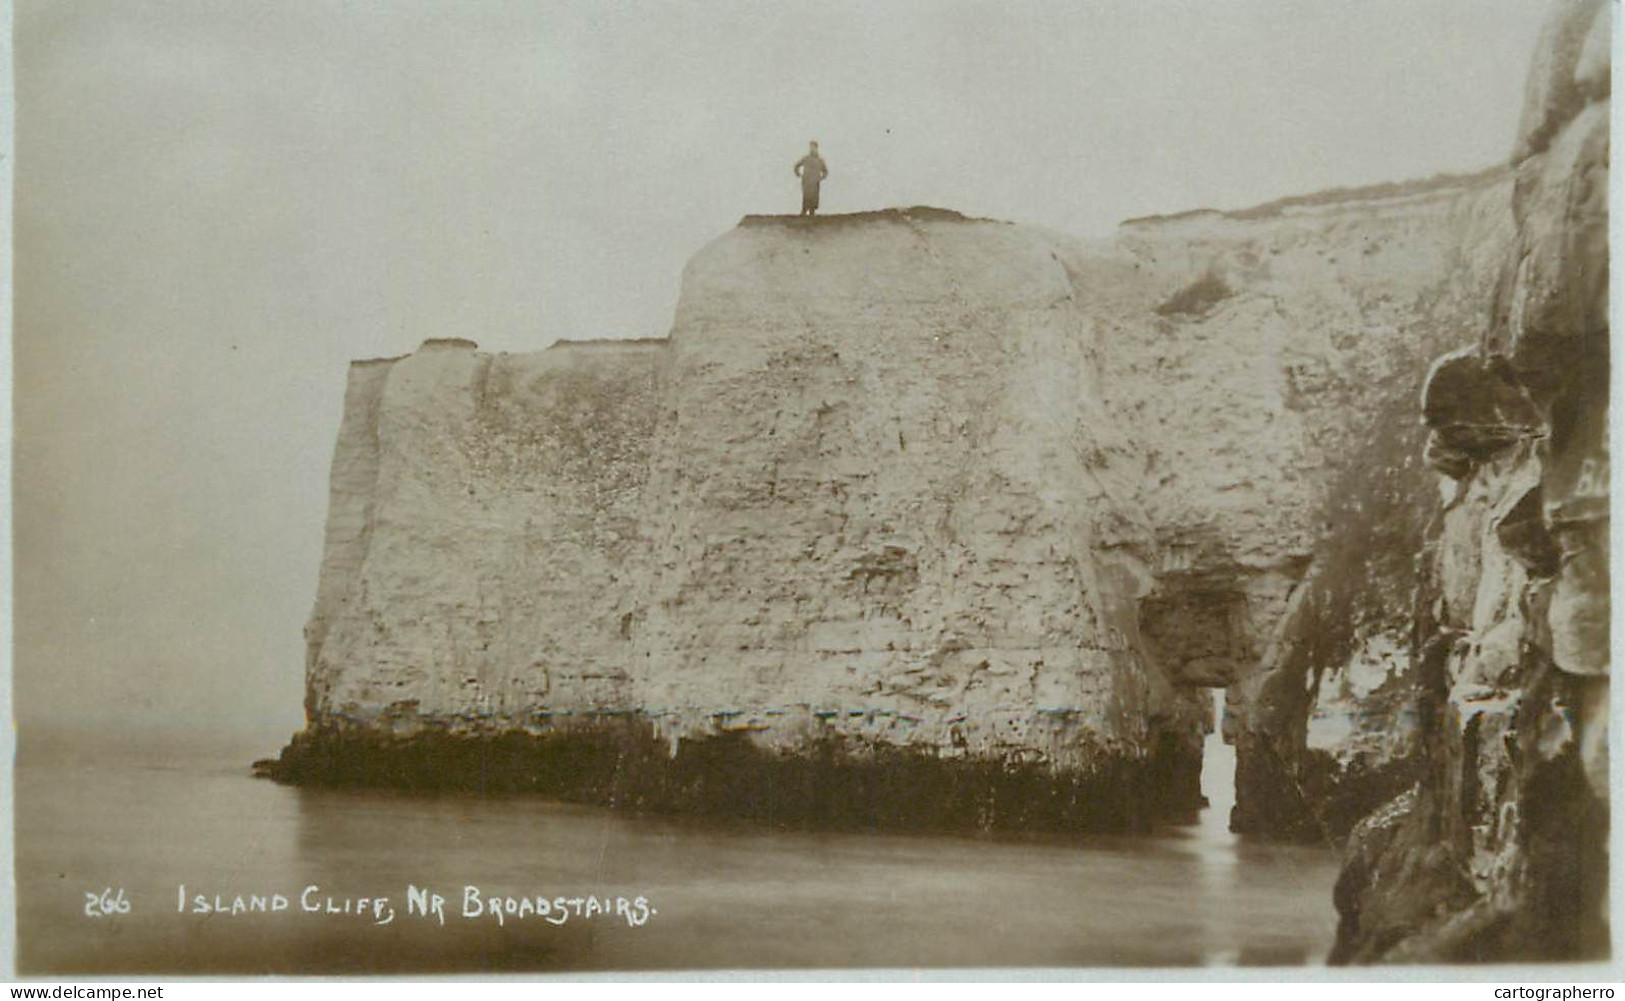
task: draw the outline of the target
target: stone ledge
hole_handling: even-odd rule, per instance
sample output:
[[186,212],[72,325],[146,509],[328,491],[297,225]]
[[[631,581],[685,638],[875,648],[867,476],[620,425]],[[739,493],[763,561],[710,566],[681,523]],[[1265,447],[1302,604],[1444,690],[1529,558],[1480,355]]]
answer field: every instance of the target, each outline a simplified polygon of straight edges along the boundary
[[678,813],[795,828],[879,830],[1105,832],[1141,831],[1161,821],[1188,818],[1199,808],[1200,751],[1167,740],[1159,753],[1140,758],[1101,754],[1097,767],[1059,772],[1045,764],[944,757],[922,749],[864,745],[837,738],[821,740],[799,755],[758,748],[746,733],[729,733],[670,746],[641,721],[622,717],[540,734],[509,732],[471,735],[425,732],[399,739],[372,730],[329,728],[302,731],[276,758],[254,762],[255,774],[286,784],[317,787],[386,788],[425,793],[532,794],[640,813]]
[[745,215],[739,223],[738,227],[784,226],[829,227],[884,222],[902,223],[927,222],[1011,224],[1002,220],[967,216],[957,211],[927,206],[914,206],[905,208],[898,207],[852,213],[806,216],[792,214],[772,215]]

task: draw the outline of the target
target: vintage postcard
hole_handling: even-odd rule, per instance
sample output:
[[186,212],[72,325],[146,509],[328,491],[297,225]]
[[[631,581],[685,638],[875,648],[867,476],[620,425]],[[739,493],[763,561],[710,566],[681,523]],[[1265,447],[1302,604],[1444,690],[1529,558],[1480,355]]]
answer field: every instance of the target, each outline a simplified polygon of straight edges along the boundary
[[25,978],[663,974],[1049,969],[1067,975],[1292,973],[1561,963],[1577,982],[1615,976],[1610,917],[1609,170],[1613,4],[1598,0],[1000,0],[773,2],[16,0],[12,377],[14,975]]

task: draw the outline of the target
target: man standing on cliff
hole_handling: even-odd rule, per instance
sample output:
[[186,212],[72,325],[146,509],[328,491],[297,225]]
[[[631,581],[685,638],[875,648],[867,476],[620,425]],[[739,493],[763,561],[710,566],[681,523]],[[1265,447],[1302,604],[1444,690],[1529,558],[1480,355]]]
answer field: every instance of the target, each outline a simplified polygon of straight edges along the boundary
[[819,203],[820,184],[829,172],[826,164],[819,154],[817,141],[811,141],[809,145],[809,153],[794,165],[793,170],[801,179],[802,191],[802,199],[801,216],[811,216],[816,213]]

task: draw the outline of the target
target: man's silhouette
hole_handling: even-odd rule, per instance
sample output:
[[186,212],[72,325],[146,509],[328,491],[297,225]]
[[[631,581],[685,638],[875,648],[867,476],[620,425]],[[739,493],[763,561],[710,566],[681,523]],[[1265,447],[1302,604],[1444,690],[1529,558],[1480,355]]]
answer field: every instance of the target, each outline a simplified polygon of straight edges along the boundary
[[801,178],[802,192],[801,216],[810,216],[816,213],[819,203],[819,193],[821,181],[829,174],[827,166],[819,154],[817,141],[809,142],[809,152],[793,166],[793,171]]

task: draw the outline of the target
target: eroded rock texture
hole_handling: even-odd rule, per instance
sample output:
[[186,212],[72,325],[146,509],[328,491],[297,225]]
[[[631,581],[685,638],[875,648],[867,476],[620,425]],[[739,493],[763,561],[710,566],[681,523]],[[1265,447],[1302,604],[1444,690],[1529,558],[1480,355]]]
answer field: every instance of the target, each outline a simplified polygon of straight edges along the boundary
[[1430,359],[1483,325],[1513,233],[1509,170],[1308,196],[1227,215],[1204,213],[1131,223],[1122,232],[1157,303],[1107,314],[1107,402],[1144,448],[1140,491],[1157,536],[1156,584],[1142,605],[1141,630],[1173,674],[1189,683],[1228,687],[1226,733],[1238,749],[1236,829],[1255,835],[1337,841],[1369,811],[1413,780],[1418,732],[1410,674],[1410,626],[1417,593],[1415,558],[1439,502],[1435,476],[1421,460],[1426,431],[1417,421],[1416,400]]
[[[1508,171],[1304,197],[1243,212],[1133,221],[1112,245],[1088,247],[1055,234],[923,208],[797,221],[750,217],[691,261],[669,342],[569,344],[531,355],[483,356],[468,342],[433,342],[408,358],[355,366],[335,460],[327,556],[309,635],[309,728],[270,771],[289,780],[535,788],[586,799],[809,820],[838,813],[856,823],[1120,827],[1194,808],[1206,687],[1227,687],[1244,772],[1237,826],[1273,834],[1300,834],[1312,816],[1295,791],[1326,760],[1334,792],[1370,762],[1406,759],[1411,730],[1378,734],[1347,709],[1400,673],[1415,551],[1436,489],[1423,464],[1413,401],[1424,365],[1481,316],[1512,230]],[[1303,724],[1310,703],[1334,724],[1306,757]],[[933,795],[892,801],[898,775]],[[1347,820],[1384,797],[1353,796]]]
[[1424,742],[1415,786],[1359,823],[1336,893],[1342,919],[1336,961],[1511,961],[1601,957],[1608,952],[1606,844],[1608,827],[1607,747],[1609,654],[1607,209],[1610,12],[1604,3],[1562,3],[1547,27],[1533,73],[1515,160],[1515,243],[1504,259],[1496,304],[1477,343],[1437,360],[1423,396],[1428,462],[1439,472],[1447,499],[1418,566],[1421,585],[1411,640]]
[[702,251],[687,267],[668,360],[669,386],[650,472],[651,573],[633,626],[634,668],[645,711],[664,714],[663,731],[707,733],[719,708],[736,712],[729,725],[762,727],[762,742],[798,745],[809,731],[1000,760],[1035,756],[1064,767],[1085,767],[1104,745],[1132,755],[1152,744],[1161,718],[1193,714],[1139,648],[1135,606],[1148,587],[1151,537],[1135,495],[1126,439],[1101,403],[1096,337],[1082,303],[1123,264],[1086,260],[1067,242],[1016,226],[913,212],[811,226],[751,220]]
[[[1413,622],[1425,589],[1415,561],[1440,503],[1434,464],[1463,476],[1511,448],[1536,448],[1556,420],[1549,381],[1565,356],[1534,352],[1444,366],[1429,391],[1432,448],[1415,410],[1425,372],[1515,292],[1502,267],[1516,239],[1512,204],[1558,197],[1508,170],[1299,197],[1250,210],[1131,221],[1112,244],[1094,247],[1041,231],[922,208],[803,220],[749,217],[690,262],[670,341],[565,345],[535,354],[487,357],[465,342],[432,343],[407,358],[354,367],[334,469],[327,555],[309,634],[309,726],[267,771],[293,781],[530,789],[615,805],[871,826],[1123,828],[1192,809],[1209,687],[1229,689],[1226,732],[1239,746],[1238,829],[1274,835],[1336,837],[1416,778],[1425,723]],[[1556,530],[1543,497],[1502,519],[1517,551],[1567,567],[1595,526]],[[1550,312],[1560,269],[1532,272],[1518,309]],[[1595,634],[1598,610],[1578,599],[1559,604],[1567,636]]]
[[316,604],[307,628],[307,712],[313,723],[347,720],[411,729],[419,715],[512,722],[559,700],[575,707],[627,704],[623,595],[642,552],[644,487],[657,413],[656,385],[665,342],[562,343],[544,352],[488,356],[467,341],[431,341],[408,357],[352,365],[334,461],[326,548]]
[[690,262],[670,342],[573,344],[530,355],[488,357],[466,342],[432,342],[411,357],[354,368],[335,463],[327,555],[309,634],[309,728],[269,771],[288,780],[533,788],[595,801],[737,813],[779,820],[954,826],[1126,827],[1195,807],[1205,704],[1161,670],[1137,627],[1155,542],[1135,491],[1140,460],[1102,402],[1097,329],[1084,305],[1098,285],[1131,283],[1133,263],[1042,232],[923,208],[805,221],[750,217]]

